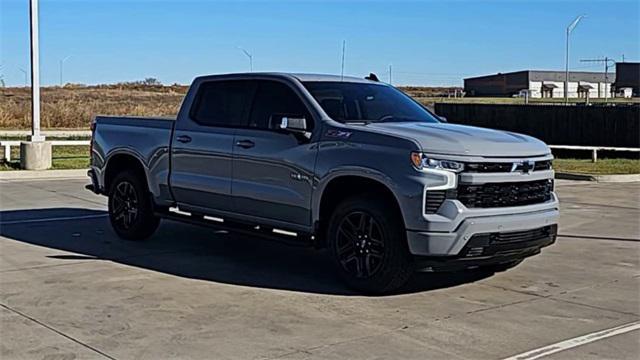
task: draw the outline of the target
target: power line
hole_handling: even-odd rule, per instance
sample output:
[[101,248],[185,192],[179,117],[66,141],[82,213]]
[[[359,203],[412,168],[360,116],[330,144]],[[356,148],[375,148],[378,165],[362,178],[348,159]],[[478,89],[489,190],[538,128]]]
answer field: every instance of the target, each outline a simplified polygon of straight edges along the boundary
[[[593,59],[581,59],[580,62],[589,63],[604,63],[605,73],[605,82],[604,86],[605,103],[607,102],[608,97],[607,84],[609,83],[608,78],[608,70],[609,68],[614,66],[616,62],[612,59],[607,57],[603,58]],[[611,61],[614,65],[609,65],[610,63]]]

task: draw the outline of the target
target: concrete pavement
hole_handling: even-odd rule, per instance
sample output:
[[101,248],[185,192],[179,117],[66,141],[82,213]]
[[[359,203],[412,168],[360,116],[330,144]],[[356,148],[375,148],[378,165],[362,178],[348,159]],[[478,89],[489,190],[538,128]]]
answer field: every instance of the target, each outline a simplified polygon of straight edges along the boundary
[[[418,274],[400,295],[367,298],[353,293],[341,284],[324,253],[167,221],[153,238],[144,242],[126,242],[115,237],[106,218],[105,199],[83,189],[86,179],[62,180],[0,180],[0,359],[62,358],[107,359],[262,359],[273,358],[296,359],[502,359],[569,339],[640,320],[640,184],[557,182],[563,208],[558,242],[514,269],[500,274],[473,272],[450,274]],[[631,331],[552,354],[551,359],[636,358],[640,350],[640,331]]]

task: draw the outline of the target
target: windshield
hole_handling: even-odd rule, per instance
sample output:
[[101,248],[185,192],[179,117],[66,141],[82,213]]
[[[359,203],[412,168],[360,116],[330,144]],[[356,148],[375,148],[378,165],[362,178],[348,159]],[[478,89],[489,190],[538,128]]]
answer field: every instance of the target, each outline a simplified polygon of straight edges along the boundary
[[336,82],[304,82],[303,84],[329,116],[336,121],[347,122],[424,122],[435,123],[439,122],[436,117],[404,93],[390,86],[379,84]]

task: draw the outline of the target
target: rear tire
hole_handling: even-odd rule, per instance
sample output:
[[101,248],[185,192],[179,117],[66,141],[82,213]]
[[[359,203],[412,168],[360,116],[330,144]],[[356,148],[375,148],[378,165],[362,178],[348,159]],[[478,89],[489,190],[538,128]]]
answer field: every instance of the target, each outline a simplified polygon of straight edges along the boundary
[[109,190],[108,205],[109,216],[112,227],[119,237],[129,240],[142,240],[151,236],[159,226],[160,218],[154,215],[152,201],[145,182],[137,173],[130,171],[124,171],[117,175],[114,179]]
[[376,194],[365,194],[346,199],[337,206],[330,219],[327,231],[328,246],[332,254],[339,272],[349,286],[361,292],[371,294],[382,294],[392,292],[405,285],[414,271],[412,258],[408,250],[404,225],[400,216],[392,211],[395,206],[387,201],[382,201]]

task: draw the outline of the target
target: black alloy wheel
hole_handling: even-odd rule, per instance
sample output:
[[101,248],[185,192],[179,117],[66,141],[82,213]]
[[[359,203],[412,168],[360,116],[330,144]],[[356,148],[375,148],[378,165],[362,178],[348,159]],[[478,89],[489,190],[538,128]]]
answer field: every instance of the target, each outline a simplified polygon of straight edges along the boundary
[[130,229],[137,219],[138,215],[138,198],[133,184],[127,181],[122,181],[116,185],[113,195],[113,221],[118,224],[121,228],[126,230]]
[[390,199],[371,193],[364,193],[354,195],[341,201],[332,212],[327,227],[327,245],[332,255],[339,274],[350,287],[366,294],[381,294],[393,292],[401,288],[409,279],[414,270],[412,257],[409,253],[405,228],[397,205]]
[[115,177],[110,187],[108,204],[109,216],[114,231],[122,238],[129,240],[141,240],[147,238],[153,234],[158,227],[161,219],[155,215],[152,199],[145,181],[143,175],[132,171],[124,171]]
[[357,278],[368,278],[376,274],[380,269],[384,260],[384,235],[380,228],[380,224],[370,215],[362,211],[354,211],[345,216],[338,227],[338,232],[336,235],[337,255],[340,263],[343,269]]

